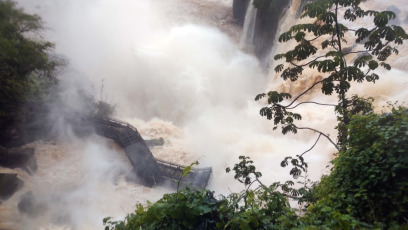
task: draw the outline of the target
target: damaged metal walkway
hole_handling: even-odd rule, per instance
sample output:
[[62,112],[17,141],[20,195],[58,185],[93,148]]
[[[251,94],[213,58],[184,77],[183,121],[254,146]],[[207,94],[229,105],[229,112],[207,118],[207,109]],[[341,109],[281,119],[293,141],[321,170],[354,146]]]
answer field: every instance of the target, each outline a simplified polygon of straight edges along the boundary
[[[124,149],[131,163],[134,167],[135,176],[134,180],[137,182],[150,187],[163,184],[175,184],[174,180],[178,180],[184,168],[184,166],[169,162],[164,161],[154,158],[144,139],[140,135],[136,128],[125,122],[112,119],[103,119],[92,117],[87,118],[93,125],[97,134],[113,140]],[[183,185],[191,185],[196,188],[200,187],[205,188],[212,172],[212,168],[192,168],[191,172],[181,180]]]

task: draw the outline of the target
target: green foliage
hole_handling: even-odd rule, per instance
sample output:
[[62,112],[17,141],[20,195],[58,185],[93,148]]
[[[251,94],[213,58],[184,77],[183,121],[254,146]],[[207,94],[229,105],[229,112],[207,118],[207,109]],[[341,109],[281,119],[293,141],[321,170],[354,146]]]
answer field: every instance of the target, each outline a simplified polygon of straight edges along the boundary
[[185,167],[180,175],[180,178],[174,182],[177,182],[177,190],[178,192],[183,178],[187,176],[191,171],[191,170],[194,165],[198,165],[199,163],[200,162],[196,161],[190,164],[190,165]]
[[85,113],[90,116],[104,118],[108,118],[112,116],[115,111],[116,105],[112,104],[107,101],[107,96],[104,96],[104,79],[103,81],[102,79],[101,84],[99,91],[99,96],[96,96],[94,91],[94,95],[89,95],[82,91],[80,91],[80,96],[85,105]]
[[[291,209],[289,203],[288,196],[301,194],[291,187],[295,184],[290,181],[283,184],[277,182],[267,187],[259,181],[261,175],[252,164],[253,163],[248,157],[240,156],[240,163],[236,164],[233,169],[235,173],[235,177],[246,186],[245,190],[239,193],[233,193],[227,196],[214,197],[214,193],[208,190],[200,189],[191,189],[187,187],[172,194],[165,194],[162,199],[153,204],[150,203],[145,207],[138,203],[135,213],[129,215],[122,221],[115,221],[108,217],[103,220],[107,230],[112,229],[204,229],[285,229],[285,226],[290,226],[296,219],[295,210]],[[260,183],[259,187],[255,189],[249,189],[254,182]],[[232,170],[227,169],[228,172]]]
[[104,218],[104,223],[106,226],[105,230],[114,229],[128,230],[139,229],[215,229],[217,210],[219,203],[214,197],[213,192],[201,189],[193,190],[186,188],[176,193],[170,194],[165,194],[162,199],[153,204],[149,203],[147,207],[144,207],[138,203],[135,213],[128,215],[124,221],[114,221],[109,218]]
[[94,96],[84,95],[80,95],[82,96],[87,109],[88,114],[91,116],[103,118],[111,117],[113,115],[116,106],[112,104],[105,101],[99,100],[97,100]]
[[321,215],[321,206],[328,206],[339,212],[346,214],[367,223],[376,223],[380,222],[389,228],[403,224],[408,228],[408,148],[408,109],[400,107],[401,108],[393,108],[391,113],[360,115],[354,115],[348,127],[349,131],[349,138],[347,144],[347,150],[341,151],[336,159],[332,162],[334,167],[330,175],[323,178],[320,184],[316,188],[314,193],[318,202],[309,210],[317,217]]
[[302,173],[303,172],[307,172],[308,165],[305,161],[303,156],[301,155],[297,155],[296,158],[290,157],[285,157],[285,158],[281,163],[281,167],[285,167],[289,165],[289,160],[293,167],[290,172],[290,176],[291,174],[295,180],[296,179],[300,177]]
[[26,14],[22,10],[17,8],[14,2],[7,0],[1,0],[0,3],[0,98],[0,128],[4,130],[17,122],[21,122],[22,118],[22,114],[26,113],[23,106],[28,103],[34,102],[38,103],[44,101],[48,92],[49,87],[55,83],[55,71],[60,62],[52,59],[49,54],[53,47],[52,43],[40,39],[38,35],[42,28],[42,22],[38,16]]
[[[251,183],[251,179],[250,175],[253,174],[255,177],[257,179],[263,175],[259,172],[254,171],[256,170],[256,169],[254,165],[252,165],[253,162],[249,157],[241,156],[238,158],[241,160],[239,164],[235,164],[233,170],[235,174],[234,178],[240,182],[245,184],[246,185],[250,185]],[[226,170],[227,174],[228,173],[232,170],[228,167]]]
[[[103,222],[107,230],[112,229],[207,229],[286,229],[297,224],[297,219],[296,210],[291,208],[289,202],[289,198],[296,198],[305,195],[306,193],[304,188],[298,189],[293,188],[295,182],[289,181],[284,183],[276,182],[266,187],[259,179],[262,175],[258,172],[249,157],[239,156],[240,162],[234,166],[235,178],[240,182],[245,185],[246,189],[238,193],[232,193],[227,196],[214,197],[214,193],[208,190],[186,188],[171,194],[164,195],[162,199],[153,204],[149,203],[145,207],[138,204],[135,213],[129,215],[122,221],[115,221],[110,218],[105,218]],[[254,189],[250,187],[257,183],[258,187]],[[228,167],[227,172],[231,171]]]
[[[303,73],[306,68],[314,69],[321,74],[323,78],[302,92],[285,106],[282,100],[277,100],[277,95],[283,94],[272,90],[267,94],[257,95],[256,100],[266,96],[268,105],[260,110],[260,114],[270,120],[274,120],[275,128],[281,126],[283,135],[289,132],[297,133],[298,128],[293,122],[297,118],[301,119],[300,115],[289,111],[306,102],[294,104],[313,88],[320,84],[323,95],[329,95],[336,93],[340,99],[335,111],[339,114],[338,137],[336,147],[344,148],[348,136],[346,127],[352,115],[353,99],[347,98],[347,93],[351,86],[351,82],[375,82],[380,78],[374,71],[381,67],[389,71],[392,67],[385,62],[391,54],[398,54],[397,45],[401,45],[408,36],[402,27],[388,24],[395,17],[395,13],[388,11],[363,10],[360,6],[361,0],[317,0],[307,4],[301,17],[307,17],[315,20],[311,23],[294,25],[286,32],[280,35],[279,42],[287,42],[293,40],[297,43],[293,49],[275,56],[275,60],[285,59],[286,64],[278,64],[274,70],[285,80],[296,81],[300,78],[307,77]],[[369,16],[373,16],[373,25],[352,30],[339,22],[341,16],[347,21],[353,21]],[[362,43],[357,51],[346,51],[345,47],[350,41],[346,41],[346,33],[350,34],[354,33],[354,44]],[[284,93],[284,99],[292,99],[291,95]],[[353,63],[348,63],[347,60],[353,60]],[[357,58],[347,58],[353,55]],[[345,13],[341,14],[339,8]]]

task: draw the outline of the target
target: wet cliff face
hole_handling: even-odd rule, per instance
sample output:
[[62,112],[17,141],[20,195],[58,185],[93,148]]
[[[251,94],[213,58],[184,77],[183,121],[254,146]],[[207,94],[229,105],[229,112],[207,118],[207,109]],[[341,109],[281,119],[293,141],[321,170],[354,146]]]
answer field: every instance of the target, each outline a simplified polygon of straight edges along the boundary
[[[278,29],[286,10],[290,5],[292,1],[288,0],[254,0],[253,3],[257,10],[255,28],[253,39],[254,43],[254,52],[260,61],[264,69],[268,68],[269,59],[269,55],[275,39],[277,34]],[[253,1],[247,0],[233,0],[233,13],[234,17],[238,24],[243,25],[245,20],[245,17],[248,6]]]
[[[300,17],[302,10],[307,3],[314,0],[302,0],[298,1],[284,0],[254,0],[253,3],[257,10],[254,40],[254,52],[255,54],[261,62],[262,67],[265,69],[269,68],[270,57],[269,56],[272,48],[278,35],[279,25],[283,22],[285,14],[292,3],[293,4],[298,4],[298,9],[296,13],[296,17]],[[235,20],[242,26],[245,20],[245,16],[250,0],[234,0],[233,5],[233,11]]]
[[303,9],[307,3],[314,1],[315,0],[301,0],[300,4],[297,11],[296,16],[298,18],[300,17],[303,11]]
[[243,26],[245,19],[246,12],[249,4],[250,0],[234,0],[233,3],[233,16],[239,25]]
[[287,0],[254,0],[254,5],[258,10],[257,14],[255,30],[254,43],[255,47],[254,51],[256,56],[260,59],[263,67],[268,68],[269,59],[269,55],[278,31],[280,23],[282,23],[283,17],[285,14],[286,9],[290,6],[291,1]]

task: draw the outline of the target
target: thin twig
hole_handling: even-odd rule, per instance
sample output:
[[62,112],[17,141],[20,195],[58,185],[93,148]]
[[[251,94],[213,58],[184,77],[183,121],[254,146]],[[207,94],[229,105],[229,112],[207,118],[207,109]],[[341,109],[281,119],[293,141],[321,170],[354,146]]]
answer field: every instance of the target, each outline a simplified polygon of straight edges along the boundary
[[301,154],[300,156],[302,156],[313,149],[315,147],[319,140],[322,135],[321,133],[320,133],[316,141],[311,148]]
[[320,81],[315,82],[311,87],[310,87],[302,93],[297,96],[289,105],[285,106],[282,106],[286,108],[287,108],[293,105],[294,103],[295,102],[302,96],[304,95],[312,89],[318,84],[322,83],[324,81],[322,80]]
[[314,104],[326,106],[338,106],[334,104],[328,104],[315,102],[311,102],[307,101],[308,102],[302,102],[293,107],[287,108],[285,109],[293,109],[297,107],[302,104]]
[[301,65],[296,64],[291,61],[290,63],[295,66],[298,67],[302,67],[306,66],[310,64],[318,59],[325,57],[327,56],[320,56],[318,57],[317,57],[313,60],[305,64],[301,64]]
[[309,42],[316,40],[322,36],[324,36],[322,35],[324,34],[320,35],[310,40],[304,39]]
[[298,127],[295,125],[294,125],[296,128],[302,130],[302,129],[305,130],[310,130],[318,133],[322,135],[328,139],[334,146],[337,150],[341,150],[339,148],[330,137],[326,134],[325,134],[322,132],[312,128],[306,127]]

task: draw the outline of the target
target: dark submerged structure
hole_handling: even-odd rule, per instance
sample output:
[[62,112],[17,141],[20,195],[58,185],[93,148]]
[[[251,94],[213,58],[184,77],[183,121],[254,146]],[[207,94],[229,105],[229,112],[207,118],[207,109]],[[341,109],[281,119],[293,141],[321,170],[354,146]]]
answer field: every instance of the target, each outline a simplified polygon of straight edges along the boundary
[[[150,187],[167,184],[170,185],[177,186],[177,183],[173,180],[179,180],[185,166],[157,159],[152,154],[145,141],[141,136],[135,127],[125,122],[117,120],[111,119],[91,117],[85,117],[79,124],[84,122],[92,125],[98,135],[114,140],[119,145],[125,150],[125,152],[134,168],[133,171],[135,175],[129,175],[128,178],[137,183]],[[207,185],[212,172],[212,167],[207,168],[192,168],[190,172],[187,176],[182,178],[181,183],[182,186],[190,185],[196,188],[205,188]]]

